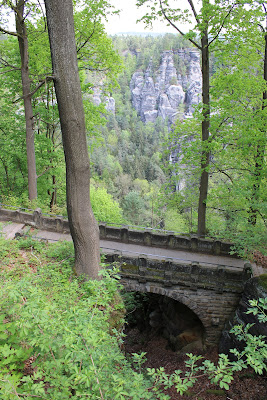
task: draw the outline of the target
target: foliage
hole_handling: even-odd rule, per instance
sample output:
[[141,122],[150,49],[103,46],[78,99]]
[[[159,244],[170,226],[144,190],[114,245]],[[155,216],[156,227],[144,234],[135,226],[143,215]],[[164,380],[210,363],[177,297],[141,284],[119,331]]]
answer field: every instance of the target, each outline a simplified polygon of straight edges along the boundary
[[114,200],[110,194],[108,194],[105,188],[95,188],[92,184],[90,190],[91,202],[92,208],[95,216],[98,221],[106,222],[119,223],[123,223],[122,209],[120,207],[118,203]]
[[[219,354],[219,359],[216,365],[212,362],[208,360],[203,361],[203,357],[187,353],[188,359],[185,363],[187,370],[184,374],[179,369],[169,376],[165,373],[164,368],[154,369],[148,369],[148,374],[156,378],[154,390],[157,392],[163,385],[166,389],[174,385],[178,393],[183,394],[194,385],[197,379],[204,374],[208,376],[211,382],[219,385],[223,389],[229,390],[229,385],[234,379],[234,373],[240,371],[245,368],[252,367],[256,373],[262,375],[267,369],[266,361],[267,355],[267,346],[266,337],[262,336],[254,336],[248,332],[252,325],[236,326],[231,330],[236,336],[238,340],[246,342],[244,350],[240,352],[236,349],[230,351],[237,357],[237,361],[230,361],[227,355],[223,354]],[[267,299],[261,298],[257,300],[250,300],[250,307],[247,312],[256,315],[261,323],[266,323],[267,319]]]
[[182,213],[177,212],[177,209],[173,208],[168,208],[168,209],[165,214],[165,220],[164,218],[165,225],[165,229],[171,231],[177,232],[181,234],[191,233],[194,230],[192,225],[193,221],[193,217],[190,209],[187,213],[180,214]]
[[[254,336],[249,333],[250,328],[255,324],[248,324],[244,326],[238,325],[233,327],[230,333],[234,333],[238,340],[245,342],[245,346],[243,350],[239,351],[236,349],[231,350],[233,354],[237,357],[238,361],[236,362],[242,367],[251,366],[257,374],[263,374],[267,369],[266,363],[267,355],[267,348],[266,337],[262,335],[258,336]],[[259,298],[258,300],[254,299],[250,301],[250,307],[247,312],[247,315],[251,313],[257,317],[260,323],[266,324],[267,320],[267,298]]]
[[142,210],[144,209],[145,205],[143,200],[140,195],[136,192],[134,191],[130,191],[125,197],[123,203],[123,208],[126,216],[127,216],[129,220],[134,222],[135,225],[140,225],[142,222]]
[[[49,204],[51,210],[56,204],[61,208],[65,203],[65,176],[63,152],[61,144],[59,121],[57,107],[53,85],[51,81],[51,73],[52,69],[47,32],[41,10],[35,1],[27,0],[25,4],[25,21],[28,32],[29,54],[29,71],[31,82],[31,94],[34,118],[35,138],[35,145],[38,185],[38,194],[44,204]],[[22,127],[25,119],[22,114],[23,100],[21,93],[19,49],[17,39],[12,35],[0,41],[0,63],[1,73],[5,75],[5,80],[1,80],[1,111],[3,115],[0,131],[0,140],[4,149],[0,162],[1,171],[6,178],[1,186],[1,195],[9,196],[11,192],[18,197],[27,193],[27,169],[25,152],[17,151],[26,147],[25,133]],[[102,23],[104,18],[113,11],[113,7],[106,1],[97,2],[93,0],[80,0],[75,2],[75,23],[77,46],[82,85],[85,94],[91,91],[92,84],[89,79],[102,83],[102,88],[110,88],[116,84],[116,77],[122,67],[120,57],[113,47],[111,39],[107,37]],[[88,95],[84,97],[86,125],[91,137],[97,133],[96,127],[104,123],[103,115],[105,111],[104,106],[95,106]],[[1,24],[0,31],[6,33],[8,16],[16,8],[11,1],[3,1],[1,7],[8,13],[1,13]],[[90,71],[91,76],[82,72]]]
[[[101,282],[91,281],[83,281],[74,277],[68,260],[58,260],[60,245],[45,247],[40,253],[36,253],[35,261],[30,264],[18,267],[23,275],[17,275],[17,270],[2,266],[0,276],[1,295],[0,340],[1,353],[0,362],[0,389],[1,397],[6,399],[25,398],[32,399],[38,396],[44,399],[78,399],[87,393],[94,398],[117,398],[148,399],[153,397],[146,390],[146,380],[141,374],[133,372],[120,350],[119,345],[121,341],[115,328],[109,334],[109,318],[115,309],[118,313],[123,306],[119,301],[114,301],[118,288],[116,280],[105,271]],[[25,374],[25,360],[31,371]],[[57,255],[56,261],[50,255]],[[38,273],[31,272],[38,267]]]
[[[255,249],[266,253],[266,167],[264,156],[266,149],[266,93],[266,42],[266,29],[263,25],[266,14],[261,2],[244,2],[250,5],[246,7],[240,7],[236,4],[226,3],[232,9],[221,38],[212,44],[211,48],[214,52],[210,93],[211,97],[211,114],[209,139],[204,150],[211,154],[209,169],[209,195],[207,201],[207,234],[213,237],[220,237],[235,243],[235,250],[243,257],[250,257]],[[201,145],[200,126],[202,118],[198,108],[191,120],[178,121],[166,144],[166,152],[171,151],[179,160],[174,164],[165,164],[171,178],[167,184],[168,202],[174,202],[176,195],[174,188],[178,188],[180,197],[178,207],[181,213],[189,208],[196,209],[196,190],[200,174]],[[155,8],[151,16],[147,15],[143,18],[147,23],[155,17]],[[169,10],[175,21],[179,21],[179,15],[175,16],[173,10]],[[215,12],[211,19],[217,24]],[[214,6],[219,7],[221,2],[217,2]],[[162,4],[167,7],[167,1]],[[157,13],[162,17],[162,11]],[[140,5],[146,1],[139,1]],[[214,7],[210,4],[206,7]]]
[[[34,242],[30,239],[7,242],[0,238],[1,259],[0,286],[2,295],[0,299],[0,394],[6,400],[27,398],[32,399],[39,395],[42,399],[77,399],[89,393],[92,398],[107,398],[136,400],[143,399],[153,399],[166,400],[170,398],[164,393],[164,389],[174,386],[179,394],[184,394],[202,374],[207,374],[211,380],[222,388],[228,390],[230,382],[234,379],[234,372],[251,365],[258,374],[266,370],[266,342],[263,337],[256,338],[249,334],[249,327],[234,327],[238,338],[246,342],[246,348],[240,353],[232,351],[238,357],[238,361],[229,361],[227,356],[221,355],[216,365],[195,355],[189,354],[184,375],[179,369],[169,376],[163,368],[143,370],[144,353],[134,355],[131,362],[133,369],[120,350],[122,339],[120,332],[124,307],[118,294],[117,271],[111,272],[103,271],[103,279],[99,281],[84,281],[82,277],[77,278],[72,274],[73,248],[71,243],[44,244]],[[262,323],[266,323],[267,299],[251,300],[251,307],[248,312],[258,316]],[[128,295],[128,306],[136,308],[135,299]]]

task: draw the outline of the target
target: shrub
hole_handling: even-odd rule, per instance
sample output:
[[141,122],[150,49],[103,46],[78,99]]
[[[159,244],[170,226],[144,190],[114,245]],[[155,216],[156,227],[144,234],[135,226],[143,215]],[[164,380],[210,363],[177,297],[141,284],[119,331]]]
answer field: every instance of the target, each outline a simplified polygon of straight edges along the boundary
[[[121,326],[123,305],[118,294],[118,281],[105,271],[102,281],[84,281],[73,276],[71,267],[66,260],[62,263],[52,259],[46,265],[38,253],[39,266],[38,273],[26,272],[18,278],[10,271],[9,276],[2,269],[0,275],[0,289],[2,294],[0,301],[0,397],[6,400],[22,398],[33,399],[37,396],[43,399],[79,399],[90,394],[90,398],[123,399],[126,395],[133,399],[148,399],[152,398],[146,388],[148,384],[143,376],[133,371],[120,350],[121,338],[117,328]],[[25,374],[25,362],[30,363],[30,374]],[[54,247],[52,254],[56,252]]]
[[[185,363],[187,368],[185,373],[179,370],[168,376],[163,368],[142,370],[145,352],[133,357],[134,370],[121,352],[122,337],[121,328],[123,323],[124,307],[121,300],[116,272],[112,273],[103,270],[103,279],[99,281],[89,281],[73,276],[71,265],[73,250],[69,244],[44,245],[36,256],[33,246],[24,246],[14,241],[9,244],[11,252],[8,252],[8,242],[3,240],[2,253],[4,260],[0,270],[0,290],[2,295],[0,299],[0,398],[7,400],[40,398],[44,400],[56,400],[89,398],[94,399],[127,399],[131,400],[148,399],[168,400],[169,397],[161,391],[174,385],[178,393],[182,394],[192,387],[200,375],[207,374],[213,383],[219,384],[220,388],[228,390],[229,384],[233,379],[233,373],[251,365],[257,373],[262,374],[266,369],[267,345],[264,337],[255,337],[249,334],[249,327],[234,327],[238,338],[247,342],[243,352],[233,351],[238,361],[231,362],[226,355],[220,355],[217,365],[196,355],[188,354],[188,359]],[[267,299],[260,299],[251,301],[250,312],[258,316],[261,322],[266,323]],[[7,269],[8,256],[10,264]],[[20,247],[24,249],[22,255]]]

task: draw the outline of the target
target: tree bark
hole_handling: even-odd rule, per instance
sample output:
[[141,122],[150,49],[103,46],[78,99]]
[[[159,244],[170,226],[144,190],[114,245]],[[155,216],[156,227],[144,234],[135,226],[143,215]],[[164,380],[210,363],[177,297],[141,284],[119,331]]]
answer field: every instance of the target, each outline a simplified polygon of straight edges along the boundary
[[[209,171],[208,172],[210,159],[209,140],[210,114],[210,94],[209,71],[209,52],[208,29],[208,20],[204,20],[201,25],[200,29],[201,39],[201,46],[193,40],[189,39],[192,44],[201,51],[202,61],[202,100],[203,104],[202,117],[202,130],[201,153],[201,173],[199,189],[198,216],[198,236],[204,237],[206,233],[206,207],[208,191]],[[166,14],[164,9],[162,0],[159,0],[161,11],[165,19],[184,37],[184,34],[171,20]],[[188,0],[188,2],[198,25],[200,23],[200,19],[196,11],[194,4],[192,0]],[[209,4],[209,0],[202,0],[202,6],[203,8]]]
[[[257,216],[258,212],[256,204],[259,198],[259,195],[261,183],[265,157],[266,139],[266,123],[261,129],[263,136],[259,144],[257,144],[255,157],[254,176],[254,184],[253,184],[251,197],[252,205],[250,205],[248,222],[255,226],[257,222]],[[267,84],[267,15],[266,18],[266,24],[264,33],[265,47],[264,54],[263,77],[266,84]],[[262,105],[261,109],[263,112],[267,105],[267,90],[263,91]]]
[[75,250],[75,270],[78,275],[84,274],[93,279],[97,279],[100,266],[99,229],[92,211],[89,192],[90,178],[90,168],[86,137],[84,114],[78,69],[74,29],[72,0],[45,0],[46,11],[53,69],[53,73],[55,77],[55,88],[58,105],[66,167],[67,205],[69,224]]
[[28,180],[28,188],[29,200],[33,200],[37,198],[37,185],[36,162],[35,158],[34,129],[34,121],[32,105],[31,86],[31,82],[29,74],[29,61],[28,46],[27,29],[25,24],[24,9],[25,0],[20,0],[16,2],[17,7],[15,12],[16,26],[16,31],[18,35],[21,63],[21,70],[22,90],[23,94],[26,128],[26,144],[27,158]]
[[210,112],[210,94],[209,71],[209,55],[208,32],[209,31],[205,30],[201,39],[202,68],[202,91],[203,109],[202,113],[203,117],[202,124],[202,137],[201,164],[201,173],[199,191],[198,216],[198,236],[205,236],[206,232],[206,205],[208,192],[208,188],[209,172],[208,170],[210,158],[209,141]]

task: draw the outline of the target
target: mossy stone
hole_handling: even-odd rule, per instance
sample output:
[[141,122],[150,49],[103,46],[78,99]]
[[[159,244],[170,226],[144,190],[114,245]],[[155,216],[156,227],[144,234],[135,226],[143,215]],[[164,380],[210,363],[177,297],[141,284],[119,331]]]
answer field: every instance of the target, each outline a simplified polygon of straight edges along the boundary
[[259,285],[263,287],[265,289],[267,289],[267,274],[263,274],[259,276],[258,279]]

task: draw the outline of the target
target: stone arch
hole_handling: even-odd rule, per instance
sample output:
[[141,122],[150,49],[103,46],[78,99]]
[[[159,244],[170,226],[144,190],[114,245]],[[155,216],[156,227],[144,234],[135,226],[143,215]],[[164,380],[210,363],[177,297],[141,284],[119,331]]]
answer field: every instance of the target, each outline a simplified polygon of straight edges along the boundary
[[163,287],[157,285],[153,285],[146,283],[141,283],[134,281],[130,281],[123,279],[121,281],[126,291],[133,291],[145,293],[152,293],[161,295],[169,297],[183,304],[196,314],[202,324],[204,328],[205,342],[209,342],[210,323],[209,319],[206,315],[204,308],[200,307],[196,304],[192,304],[192,300],[190,300],[189,295],[185,297],[185,294],[181,293],[174,289]]

